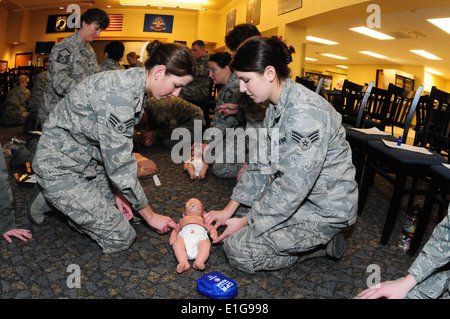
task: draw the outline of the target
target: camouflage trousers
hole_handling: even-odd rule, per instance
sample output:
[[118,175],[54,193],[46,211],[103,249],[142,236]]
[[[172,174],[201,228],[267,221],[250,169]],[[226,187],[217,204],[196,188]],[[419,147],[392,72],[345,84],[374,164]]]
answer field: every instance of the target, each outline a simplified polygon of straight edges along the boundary
[[247,226],[226,239],[224,243],[224,250],[232,266],[242,271],[249,273],[253,273],[264,270],[276,270],[291,267],[297,262],[318,256],[326,256],[325,250],[326,244],[342,229],[334,228],[325,223],[305,221],[297,225],[283,228],[255,237],[253,228]]
[[116,207],[112,188],[102,166],[96,167],[96,176],[88,178],[84,176],[73,173],[66,174],[63,179],[60,178],[54,181],[42,180],[38,181],[42,188],[45,198],[56,208],[65,215],[70,218],[69,224],[79,231],[89,236],[101,246],[104,253],[115,253],[129,248],[132,244],[136,237],[135,231],[126,218]]

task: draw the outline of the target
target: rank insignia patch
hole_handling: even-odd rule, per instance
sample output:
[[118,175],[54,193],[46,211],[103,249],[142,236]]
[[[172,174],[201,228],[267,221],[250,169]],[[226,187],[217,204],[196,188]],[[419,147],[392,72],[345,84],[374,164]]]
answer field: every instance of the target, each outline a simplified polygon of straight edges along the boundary
[[113,127],[115,131],[119,134],[122,134],[126,132],[129,128],[133,126],[133,119],[130,119],[124,122],[121,122],[115,115],[111,114],[109,118],[109,122]]
[[64,64],[68,64],[71,53],[67,48],[65,48],[59,52],[57,57],[56,62]]
[[306,136],[301,135],[301,134],[293,130],[292,129],[291,136],[292,140],[297,143],[298,143],[300,147],[304,150],[308,150],[311,147],[314,142],[318,140],[319,136],[319,131],[317,130]]

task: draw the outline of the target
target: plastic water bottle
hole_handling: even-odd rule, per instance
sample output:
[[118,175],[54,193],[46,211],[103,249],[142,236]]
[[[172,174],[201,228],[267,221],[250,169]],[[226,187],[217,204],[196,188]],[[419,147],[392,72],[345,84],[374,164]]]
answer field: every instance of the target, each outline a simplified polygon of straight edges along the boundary
[[400,236],[399,247],[406,251],[407,250],[408,250],[416,228],[418,219],[420,214],[420,208],[416,206],[409,212],[407,212],[406,216],[405,221],[402,228],[402,232]]

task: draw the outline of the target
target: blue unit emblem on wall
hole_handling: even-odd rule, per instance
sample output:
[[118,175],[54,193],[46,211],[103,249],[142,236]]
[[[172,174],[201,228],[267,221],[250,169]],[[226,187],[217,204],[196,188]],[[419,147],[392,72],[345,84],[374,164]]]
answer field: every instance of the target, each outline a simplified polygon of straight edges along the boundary
[[168,33],[172,33],[173,24],[173,20],[174,16],[170,15],[161,15],[149,14],[145,14],[144,27],[144,32],[153,32]]

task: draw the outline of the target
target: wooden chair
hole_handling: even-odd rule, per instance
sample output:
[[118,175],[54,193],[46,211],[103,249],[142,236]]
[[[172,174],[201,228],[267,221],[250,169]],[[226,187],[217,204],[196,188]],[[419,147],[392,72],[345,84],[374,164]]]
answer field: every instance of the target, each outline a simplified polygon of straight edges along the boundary
[[408,255],[414,256],[422,240],[434,206],[437,204],[439,205],[438,216],[438,223],[442,220],[447,212],[450,201],[450,169],[442,165],[434,165],[430,167],[430,182],[423,207],[417,223],[416,229],[408,250]]
[[434,87],[432,87],[426,108],[427,111],[426,118],[425,132],[418,146],[426,147],[436,152],[449,154],[450,150],[450,93],[445,92]]
[[425,129],[428,111],[427,109],[429,97],[429,95],[423,95],[420,99],[418,105],[416,109],[416,121],[412,128],[415,132],[415,135],[413,145],[419,145],[423,138],[423,136]]
[[[387,135],[383,133],[377,134],[368,134],[346,127],[346,137],[352,149],[352,155],[356,171],[356,181],[360,184],[363,171],[367,156],[367,143],[371,141],[378,141],[382,140],[397,141],[398,138],[394,136],[394,127],[405,130],[406,121],[406,117],[401,115],[407,114],[414,100],[415,92],[402,89],[391,83],[387,91],[376,88],[372,89],[369,99],[367,109],[367,118],[361,119],[361,124],[358,128],[368,128],[375,127],[384,132],[386,127],[386,123],[392,124],[391,135]],[[399,108],[403,109],[402,112],[394,111]],[[405,136],[403,140],[406,144]]]
[[301,84],[307,88],[313,91],[315,90],[315,82],[312,80],[308,80],[308,79],[297,76],[296,75],[295,82],[296,82]]
[[[432,165],[437,165],[448,161],[443,155],[431,151],[430,154],[425,154],[395,147],[388,146],[382,141],[372,141],[367,144],[368,154],[360,194],[358,211],[361,212],[364,208],[369,189],[373,182],[376,173],[394,186],[393,193],[391,197],[389,208],[380,241],[383,245],[387,243],[394,225],[403,195],[409,193],[408,210],[412,207],[414,196],[418,194],[425,195],[426,190],[414,186],[418,183],[412,183],[412,187],[407,189],[406,184],[408,178],[412,178],[414,181],[421,180],[428,181],[429,172]],[[402,143],[406,142],[407,137],[413,115],[418,104],[423,87],[421,86],[416,93],[410,108],[407,113],[404,129]]]
[[309,80],[296,76],[295,82],[299,83],[318,94],[320,94],[321,89],[324,81],[324,78],[320,78],[318,82],[318,84],[316,87],[314,81]]
[[368,100],[368,97],[373,86],[373,80],[370,85],[359,85],[346,79],[344,82],[342,90],[337,102],[334,106],[338,112],[342,115],[342,123],[345,125],[356,126],[356,122],[358,117],[358,114],[361,109],[361,106],[363,111]]

